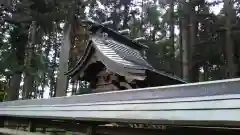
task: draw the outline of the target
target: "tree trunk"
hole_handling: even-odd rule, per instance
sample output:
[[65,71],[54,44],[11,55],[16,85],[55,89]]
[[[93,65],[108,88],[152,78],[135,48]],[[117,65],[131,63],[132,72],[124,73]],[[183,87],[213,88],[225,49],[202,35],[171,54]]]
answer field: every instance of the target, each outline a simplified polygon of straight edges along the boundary
[[[22,72],[23,72],[22,68],[24,64],[25,50],[25,49],[27,42],[27,35],[23,32],[25,32],[25,28],[21,27],[19,27],[15,29],[14,30],[18,36],[12,37],[12,41],[13,39],[14,43],[16,43],[13,47],[17,60],[17,62],[16,60],[19,69],[13,72],[15,73],[10,77],[9,84],[9,88],[7,94],[7,100],[9,101],[13,100],[17,100],[19,96],[20,83],[22,78]],[[14,47],[15,46],[17,47]]]
[[55,97],[56,95],[56,80],[54,76],[55,68],[50,69],[52,70],[50,74],[50,94],[49,92],[50,97]]
[[64,73],[68,71],[68,66],[69,54],[71,42],[70,36],[73,22],[74,20],[74,15],[76,7],[74,4],[72,4],[68,13],[65,23],[64,29],[63,42],[61,46],[59,62],[59,70],[57,82],[56,96],[58,97],[61,96],[65,96],[68,84],[68,78]]
[[206,65],[203,66],[204,72],[204,81],[208,81],[208,77],[209,79],[208,74],[209,70],[208,72],[208,66]]
[[23,95],[23,99],[31,99],[32,98],[33,86],[34,81],[33,80],[33,76],[28,73],[26,73],[24,78],[24,82],[23,91],[24,92]]
[[119,26],[121,25],[119,25],[121,21],[118,11],[119,9],[120,11],[120,6],[122,6],[118,3],[121,1],[116,2],[116,4],[114,6],[114,10],[111,15],[112,16],[113,24],[112,23],[111,28],[115,30],[119,30]]
[[183,79],[187,81],[189,77],[189,73],[188,58],[188,54],[189,56],[188,49],[188,38],[187,40],[188,36],[188,32],[185,20],[184,19],[182,26],[183,24],[182,31],[182,42],[183,52],[182,50],[183,54],[182,53],[183,58],[182,62],[183,68],[183,74],[182,72],[183,76]]
[[[182,42],[183,44],[182,40],[183,36],[182,35],[183,28],[182,28],[183,26],[182,17],[178,15],[179,23],[178,21],[179,31],[179,36],[178,34],[179,42],[178,40],[179,48],[179,59],[178,57],[179,65],[180,69],[178,69],[179,77],[183,78],[183,47]],[[178,12],[181,11],[182,6],[180,2],[178,5]]]
[[129,28],[129,27],[128,23],[130,19],[129,12],[130,6],[129,8],[131,0],[130,2],[130,0],[125,2],[124,1],[124,5],[125,9],[123,15],[124,13],[123,27],[123,29]]
[[[42,78],[41,88],[42,88],[39,94],[40,94],[40,98],[44,98],[43,97],[45,91],[45,87],[48,83],[48,80],[46,72],[44,72]],[[46,58],[48,58],[50,50],[51,50],[51,47],[50,34],[46,35],[48,36],[47,44],[46,48],[44,52]],[[44,65],[47,67],[48,69],[48,65]],[[47,59],[49,61],[47,63],[51,62]]]
[[[30,27],[30,33],[29,31],[30,36],[29,41],[30,39],[28,46],[29,50],[27,51],[26,62],[26,67],[31,70],[32,70],[33,67],[32,66],[33,57],[34,49],[35,40],[36,30],[36,23],[37,22],[33,21]],[[34,77],[30,71],[28,70],[26,71],[25,72],[24,80],[23,93],[23,99],[31,99],[33,90],[34,81]]]
[[[46,72],[44,72],[42,78],[41,89],[40,94],[40,98],[43,98],[45,90],[45,88],[48,83],[48,78],[46,77],[48,77]],[[49,38],[46,43],[46,45],[47,45],[45,50],[44,53],[46,58],[48,58],[49,54],[50,51],[52,46],[51,47],[50,34],[47,35]],[[47,59],[48,60],[47,63],[49,63],[51,62]],[[44,65],[47,67],[48,69],[48,65]]]
[[[46,84],[46,81],[43,81],[41,84],[41,90],[39,92],[39,98],[42,98],[40,99],[44,98],[44,92]],[[46,77],[46,75],[42,76],[45,77]]]
[[179,24],[179,59],[180,57],[179,62],[180,67],[179,71],[180,69],[179,75],[182,79],[183,77],[183,60],[182,62],[183,58],[183,53],[182,38],[182,22],[180,19]]
[[18,99],[20,86],[22,72],[17,72],[11,77],[10,82],[8,93],[7,98],[8,101],[16,100]]
[[58,37],[56,36],[57,32],[55,30],[55,36],[53,36],[49,37],[51,38],[53,37],[54,39],[53,47],[54,53],[53,59],[51,63],[51,72],[49,73],[50,79],[50,97],[55,97],[56,95],[56,82],[55,73],[57,65],[56,61],[58,52],[58,45],[55,43],[57,43],[57,39]]
[[[181,47],[182,51],[182,76],[185,81],[188,81],[189,79],[189,57],[190,53],[189,55],[188,38],[189,33],[188,30],[188,18],[185,16],[184,16],[180,18],[181,22],[181,40],[182,44],[181,42],[182,48]],[[185,0],[181,0],[180,7],[180,8],[182,11],[185,7],[186,9]]]
[[226,52],[227,68],[226,75],[229,79],[230,78],[236,77],[236,67],[234,59],[234,46],[231,35],[232,23],[234,13],[233,8],[233,1],[231,0],[224,0],[224,10],[226,18],[225,20],[226,20],[225,24],[226,30],[225,36],[226,44],[225,42]]
[[170,55],[171,53],[171,60],[172,58],[171,63],[172,72],[175,72],[175,67],[174,69],[175,65],[174,67],[175,59],[175,48],[174,44],[175,46],[175,42],[174,37],[175,37],[174,28],[175,27],[174,20],[174,0],[170,0],[170,20],[169,24],[170,32],[170,41],[171,47],[172,49]]
[[74,80],[73,82],[72,80],[72,93],[70,94],[75,95],[76,95],[78,85],[78,81]]
[[193,82],[195,82],[199,81],[199,68],[198,61],[195,59],[194,59],[196,44],[197,30],[197,26],[196,15],[195,6],[189,8],[191,8],[190,14],[189,25],[190,38],[189,51],[188,63],[189,61],[189,74],[192,74],[189,76],[189,80]]
[[66,94],[66,92],[68,80],[67,76],[64,75],[64,73],[68,71],[68,62],[70,46],[71,42],[70,44],[70,36],[71,28],[71,24],[68,23],[68,21],[65,25],[64,38],[63,45],[62,43],[60,54],[59,72],[58,76],[57,85],[56,96],[65,96]]

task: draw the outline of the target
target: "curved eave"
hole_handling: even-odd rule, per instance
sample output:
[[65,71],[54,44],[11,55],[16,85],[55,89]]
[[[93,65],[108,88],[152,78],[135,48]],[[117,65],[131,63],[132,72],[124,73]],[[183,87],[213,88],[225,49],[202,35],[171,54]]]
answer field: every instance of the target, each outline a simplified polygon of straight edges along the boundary
[[80,72],[81,72],[81,70],[85,64],[86,64],[93,54],[94,53],[94,49],[91,45],[92,43],[90,40],[83,55],[74,67],[65,73],[65,75],[73,77],[71,76],[73,76]]
[[97,56],[101,59],[101,61],[107,68],[108,69],[113,72],[125,77],[127,76],[134,79],[140,80],[144,80],[145,78],[145,69],[137,69],[133,67],[129,66],[127,66],[123,63],[122,63],[119,61],[114,60],[105,55],[98,50]]
[[142,61],[142,64],[147,64],[143,59],[139,58],[140,56],[138,51],[134,51],[129,48],[125,48],[127,47],[118,43],[114,43],[114,41],[108,38],[105,38],[97,36],[93,36],[92,39],[93,46],[95,47],[97,56],[104,65],[113,72],[117,73],[120,75],[125,76],[132,77],[138,80],[139,78],[143,79],[145,75],[145,70],[148,69],[144,66],[137,64],[136,60]]
[[166,85],[181,84],[186,84],[187,82],[181,79],[176,76],[170,75],[166,73],[156,70],[147,70],[146,73],[147,76],[151,77],[150,81],[156,86]]
[[146,69],[150,68],[151,69],[152,67],[143,57],[141,53],[137,49],[131,48],[126,45],[119,42],[111,38],[106,37],[94,36],[92,37],[92,41],[94,41],[94,46],[97,48],[108,57],[111,58],[117,62],[121,64],[123,64],[127,66],[133,67],[137,69]]

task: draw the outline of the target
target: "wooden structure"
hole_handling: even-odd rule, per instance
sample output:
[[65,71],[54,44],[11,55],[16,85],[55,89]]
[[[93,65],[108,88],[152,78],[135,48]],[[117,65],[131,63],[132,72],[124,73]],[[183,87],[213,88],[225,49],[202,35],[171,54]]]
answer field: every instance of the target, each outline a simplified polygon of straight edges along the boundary
[[100,24],[92,22],[89,29],[90,34],[87,46],[81,46],[81,50],[85,51],[78,53],[82,56],[75,66],[65,74],[69,76],[74,80],[81,80],[89,82],[91,88],[93,92],[109,91],[114,90],[123,90],[128,89],[149,87],[166,85],[181,84],[185,82],[178,78],[167,74],[161,71],[158,71],[149,64],[145,58],[145,54],[147,50],[147,46],[141,44],[124,36],[117,32]]

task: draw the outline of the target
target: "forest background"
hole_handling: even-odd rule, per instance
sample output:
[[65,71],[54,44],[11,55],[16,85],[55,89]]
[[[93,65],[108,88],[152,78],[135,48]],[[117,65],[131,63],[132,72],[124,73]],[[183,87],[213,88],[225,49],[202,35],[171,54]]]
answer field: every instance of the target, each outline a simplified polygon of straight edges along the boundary
[[[189,82],[194,82],[215,80],[240,77],[240,39],[237,34],[240,34],[240,0],[90,0],[86,1],[74,0],[1,0],[0,15],[0,89],[1,101],[6,96],[6,100],[45,98],[59,96],[57,91],[65,91],[61,93],[68,95],[75,95],[87,90],[88,86],[86,82],[78,81],[72,81],[67,77],[65,82],[67,89],[62,87],[61,76],[66,68],[60,61],[67,58],[70,66],[77,62],[79,57],[78,52],[79,46],[86,44],[86,38],[83,37],[78,39],[78,43],[70,44],[62,41],[67,34],[70,25],[74,28],[74,19],[68,19],[74,15],[83,18],[87,16],[100,22],[111,20],[114,22],[110,27],[115,30],[130,29],[129,37],[133,38],[140,37],[146,37],[141,42],[149,47],[147,54],[148,61],[157,69],[177,76]],[[67,52],[61,51],[63,47],[68,47]],[[86,33],[85,29],[79,30],[83,33]]]

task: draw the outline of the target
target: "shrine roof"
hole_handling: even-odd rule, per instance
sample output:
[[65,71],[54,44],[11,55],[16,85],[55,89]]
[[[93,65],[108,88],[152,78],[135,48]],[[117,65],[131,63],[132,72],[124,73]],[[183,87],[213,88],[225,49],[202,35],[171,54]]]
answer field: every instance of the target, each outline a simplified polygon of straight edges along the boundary
[[112,37],[106,37],[98,35],[92,35],[89,43],[82,58],[79,60],[75,67],[71,69],[68,73],[65,73],[69,76],[74,76],[79,73],[83,72],[84,66],[88,65],[86,64],[94,54],[97,56],[98,60],[102,62],[107,68],[111,70],[111,71],[123,76],[132,76],[136,79],[139,80],[143,80],[144,77],[146,77],[146,71],[149,71],[154,72],[161,76],[161,78],[167,79],[177,84],[182,83],[186,83],[177,77],[169,75],[161,71],[158,71],[153,68],[145,59],[143,54],[138,50],[130,47],[113,39]]
[[164,79],[176,84],[187,83],[177,77],[170,75],[162,71],[158,71],[151,66],[147,61],[144,56],[144,52],[148,47],[120,34],[120,33],[97,23],[93,23],[89,29],[91,33],[90,37],[89,42],[82,57],[73,68],[69,70],[66,74],[67,75],[72,77],[79,73],[84,72],[83,71],[88,64],[87,64],[95,54],[97,61],[102,62],[105,66],[113,72],[118,74],[122,76],[130,76],[138,80],[142,80],[148,75],[153,73],[158,78]]

